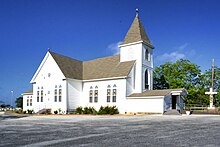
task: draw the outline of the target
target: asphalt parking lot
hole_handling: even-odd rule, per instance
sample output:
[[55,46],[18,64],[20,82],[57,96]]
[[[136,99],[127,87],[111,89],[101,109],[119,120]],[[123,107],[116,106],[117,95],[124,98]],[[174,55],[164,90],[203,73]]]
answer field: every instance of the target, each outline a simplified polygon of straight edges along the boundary
[[12,118],[0,119],[0,146],[32,146],[30,147],[39,146],[116,146],[220,146],[220,116],[196,116],[190,115],[192,116],[35,116],[16,118]]

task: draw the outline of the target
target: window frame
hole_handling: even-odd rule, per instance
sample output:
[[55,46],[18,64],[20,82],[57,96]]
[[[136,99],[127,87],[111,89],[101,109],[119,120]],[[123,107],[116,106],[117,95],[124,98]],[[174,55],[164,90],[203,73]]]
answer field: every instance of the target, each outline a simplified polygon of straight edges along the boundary
[[92,103],[93,101],[93,87],[91,85],[89,92],[89,103]]
[[113,86],[112,97],[112,102],[116,102],[117,94],[117,86],[115,85]]
[[112,86],[108,85],[107,90],[107,103],[110,103],[111,99],[111,87]]
[[98,101],[98,86],[95,87],[94,96],[94,102],[97,103]]

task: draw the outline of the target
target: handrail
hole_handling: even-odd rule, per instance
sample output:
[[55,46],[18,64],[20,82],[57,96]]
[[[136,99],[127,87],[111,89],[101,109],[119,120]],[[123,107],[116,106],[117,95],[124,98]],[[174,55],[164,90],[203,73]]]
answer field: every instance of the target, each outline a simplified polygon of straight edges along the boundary
[[40,104],[34,107],[33,106],[33,110],[36,110],[37,108],[37,112],[34,113],[36,113],[43,109],[47,109],[48,108],[49,110],[49,106],[51,109],[52,105],[53,104],[47,103],[42,103],[44,104]]
[[185,109],[194,110],[207,110],[208,109],[208,105],[204,104],[206,105],[194,104],[187,104]]

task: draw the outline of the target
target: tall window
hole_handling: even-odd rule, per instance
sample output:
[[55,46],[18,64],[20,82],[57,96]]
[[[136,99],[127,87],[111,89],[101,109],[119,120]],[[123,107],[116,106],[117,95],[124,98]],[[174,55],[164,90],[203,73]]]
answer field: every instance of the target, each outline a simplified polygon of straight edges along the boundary
[[96,85],[95,89],[94,102],[98,102],[98,87]]
[[116,85],[114,85],[113,88],[113,98],[112,96],[113,100],[111,101],[116,102],[116,98],[117,92]]
[[41,102],[43,102],[43,90],[41,90]]
[[61,102],[62,96],[62,86],[60,84],[59,89],[59,102]]
[[54,102],[57,102],[57,89],[55,89],[54,92]]
[[40,95],[38,90],[37,93],[37,102],[39,102],[39,95]]
[[91,85],[89,93],[89,102],[92,103],[93,101],[93,87]]
[[148,70],[146,68],[145,75],[145,89],[149,89],[148,78]]
[[107,90],[107,102],[110,102],[111,91],[111,87],[112,86],[108,85]]
[[148,49],[146,49],[145,52],[145,60],[149,61],[150,59],[149,54],[150,56]]
[[30,106],[32,106],[32,97],[30,100]]
[[29,106],[29,99],[27,99],[27,106]]

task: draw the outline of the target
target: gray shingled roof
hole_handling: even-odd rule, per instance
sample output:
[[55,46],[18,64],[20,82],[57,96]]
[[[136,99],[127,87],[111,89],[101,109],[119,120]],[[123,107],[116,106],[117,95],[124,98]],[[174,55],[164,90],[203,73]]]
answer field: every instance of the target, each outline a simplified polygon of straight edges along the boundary
[[78,60],[73,59],[69,57],[65,56],[49,51],[52,56],[63,73],[66,78],[69,78],[82,80],[82,72],[83,74],[82,62]]
[[140,20],[137,14],[131,26],[124,39],[124,40],[121,45],[135,42],[142,41],[143,41],[148,44],[152,46],[153,47],[148,37]]
[[185,89],[181,88],[183,89],[171,89],[157,90],[147,90],[141,93],[134,93],[128,96],[129,97],[142,97],[157,96],[164,96],[168,94],[173,91],[182,91]]
[[24,94],[33,94],[33,89],[29,90],[23,93]]
[[128,76],[129,73],[135,62],[135,61],[120,62],[120,57],[119,55],[106,57],[88,61],[84,62],[80,61],[52,52],[50,52],[50,53],[56,62],[66,78],[78,79],[81,80],[88,80],[106,78],[119,77]]
[[83,62],[83,78],[84,80],[95,79],[106,78],[117,77],[128,76],[129,73],[131,69],[135,62],[136,61],[120,62],[120,56],[118,55],[114,56],[111,56],[103,58],[101,58],[85,62]]

